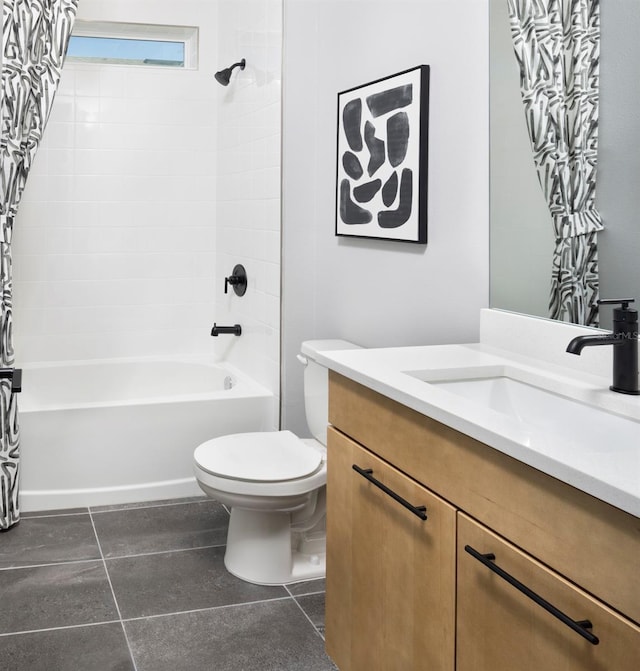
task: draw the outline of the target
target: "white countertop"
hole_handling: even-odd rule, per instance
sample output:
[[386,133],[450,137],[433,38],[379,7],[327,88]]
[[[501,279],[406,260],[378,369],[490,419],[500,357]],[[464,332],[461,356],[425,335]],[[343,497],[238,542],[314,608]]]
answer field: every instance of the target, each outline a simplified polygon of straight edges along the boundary
[[[332,351],[319,354],[319,363],[420,413],[447,425],[531,466],[640,518],[640,397],[616,393],[609,390],[609,379],[528,357],[489,345],[477,343],[469,345],[452,345]],[[515,367],[524,378],[530,376],[533,383],[543,378],[548,391],[594,407],[603,409],[629,420],[633,442],[616,440],[616,435],[605,445],[589,448],[566,439],[559,440],[553,432],[494,410],[410,375],[405,371],[437,371],[486,367]]]

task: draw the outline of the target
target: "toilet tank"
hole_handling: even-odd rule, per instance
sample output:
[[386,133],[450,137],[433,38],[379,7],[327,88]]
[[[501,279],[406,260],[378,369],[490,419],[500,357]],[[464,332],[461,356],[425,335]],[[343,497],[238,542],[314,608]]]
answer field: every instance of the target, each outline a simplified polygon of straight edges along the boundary
[[313,340],[303,342],[301,348],[302,355],[300,359],[305,363],[304,378],[304,390],[305,412],[308,426],[314,438],[325,446],[327,442],[328,408],[328,369],[317,362],[317,353],[325,351],[333,351],[351,349],[360,349],[358,345],[338,339],[330,340]]

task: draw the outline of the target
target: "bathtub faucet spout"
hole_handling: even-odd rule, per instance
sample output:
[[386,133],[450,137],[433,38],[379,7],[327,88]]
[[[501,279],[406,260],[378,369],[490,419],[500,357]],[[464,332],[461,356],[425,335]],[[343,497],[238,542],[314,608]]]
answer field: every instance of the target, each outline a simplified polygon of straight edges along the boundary
[[241,324],[236,324],[232,326],[218,326],[215,322],[211,332],[211,336],[216,336],[223,334],[229,334],[237,336],[240,336],[242,332]]
[[12,368],[0,368],[0,379],[6,379],[11,381],[11,393],[18,393],[21,391],[22,383],[22,369]]

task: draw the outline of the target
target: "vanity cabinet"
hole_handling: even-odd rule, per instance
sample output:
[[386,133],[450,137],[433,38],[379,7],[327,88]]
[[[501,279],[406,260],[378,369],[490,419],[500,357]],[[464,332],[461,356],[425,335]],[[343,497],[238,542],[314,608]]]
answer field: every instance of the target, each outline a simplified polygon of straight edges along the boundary
[[[640,520],[345,377],[330,372],[328,462],[326,647],[341,671],[408,671],[450,669],[461,671],[541,671],[623,671],[640,669]],[[576,621],[589,620],[593,627],[583,629],[600,639],[596,646],[519,591],[491,568],[498,567]],[[425,523],[353,469],[353,464],[372,474],[414,505],[426,505],[428,519]],[[437,524],[429,528],[431,507]],[[468,545],[485,563],[465,549]]]
[[[463,514],[458,516],[457,633],[457,671],[495,671],[499,669],[522,669],[576,671],[637,671],[640,666],[640,630],[615,612],[517,548]],[[565,622],[550,613],[548,608],[567,617]],[[531,594],[544,600],[547,608],[531,598]],[[520,590],[509,581],[514,579]]]
[[456,512],[453,507],[348,438],[330,428],[327,489],[328,501],[327,532],[330,539],[327,558],[327,609],[333,616],[326,619],[327,650],[341,671],[406,671],[423,667],[432,671],[453,671],[455,636],[455,558]]

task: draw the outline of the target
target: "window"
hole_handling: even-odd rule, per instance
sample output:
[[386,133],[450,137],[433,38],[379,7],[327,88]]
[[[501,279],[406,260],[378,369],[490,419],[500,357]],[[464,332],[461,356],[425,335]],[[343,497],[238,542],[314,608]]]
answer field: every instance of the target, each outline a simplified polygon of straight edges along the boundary
[[197,68],[197,44],[198,30],[194,27],[168,26],[104,22],[90,22],[77,20],[75,24],[67,54],[67,60],[71,62],[84,62],[144,66],[155,66],[192,69]]

